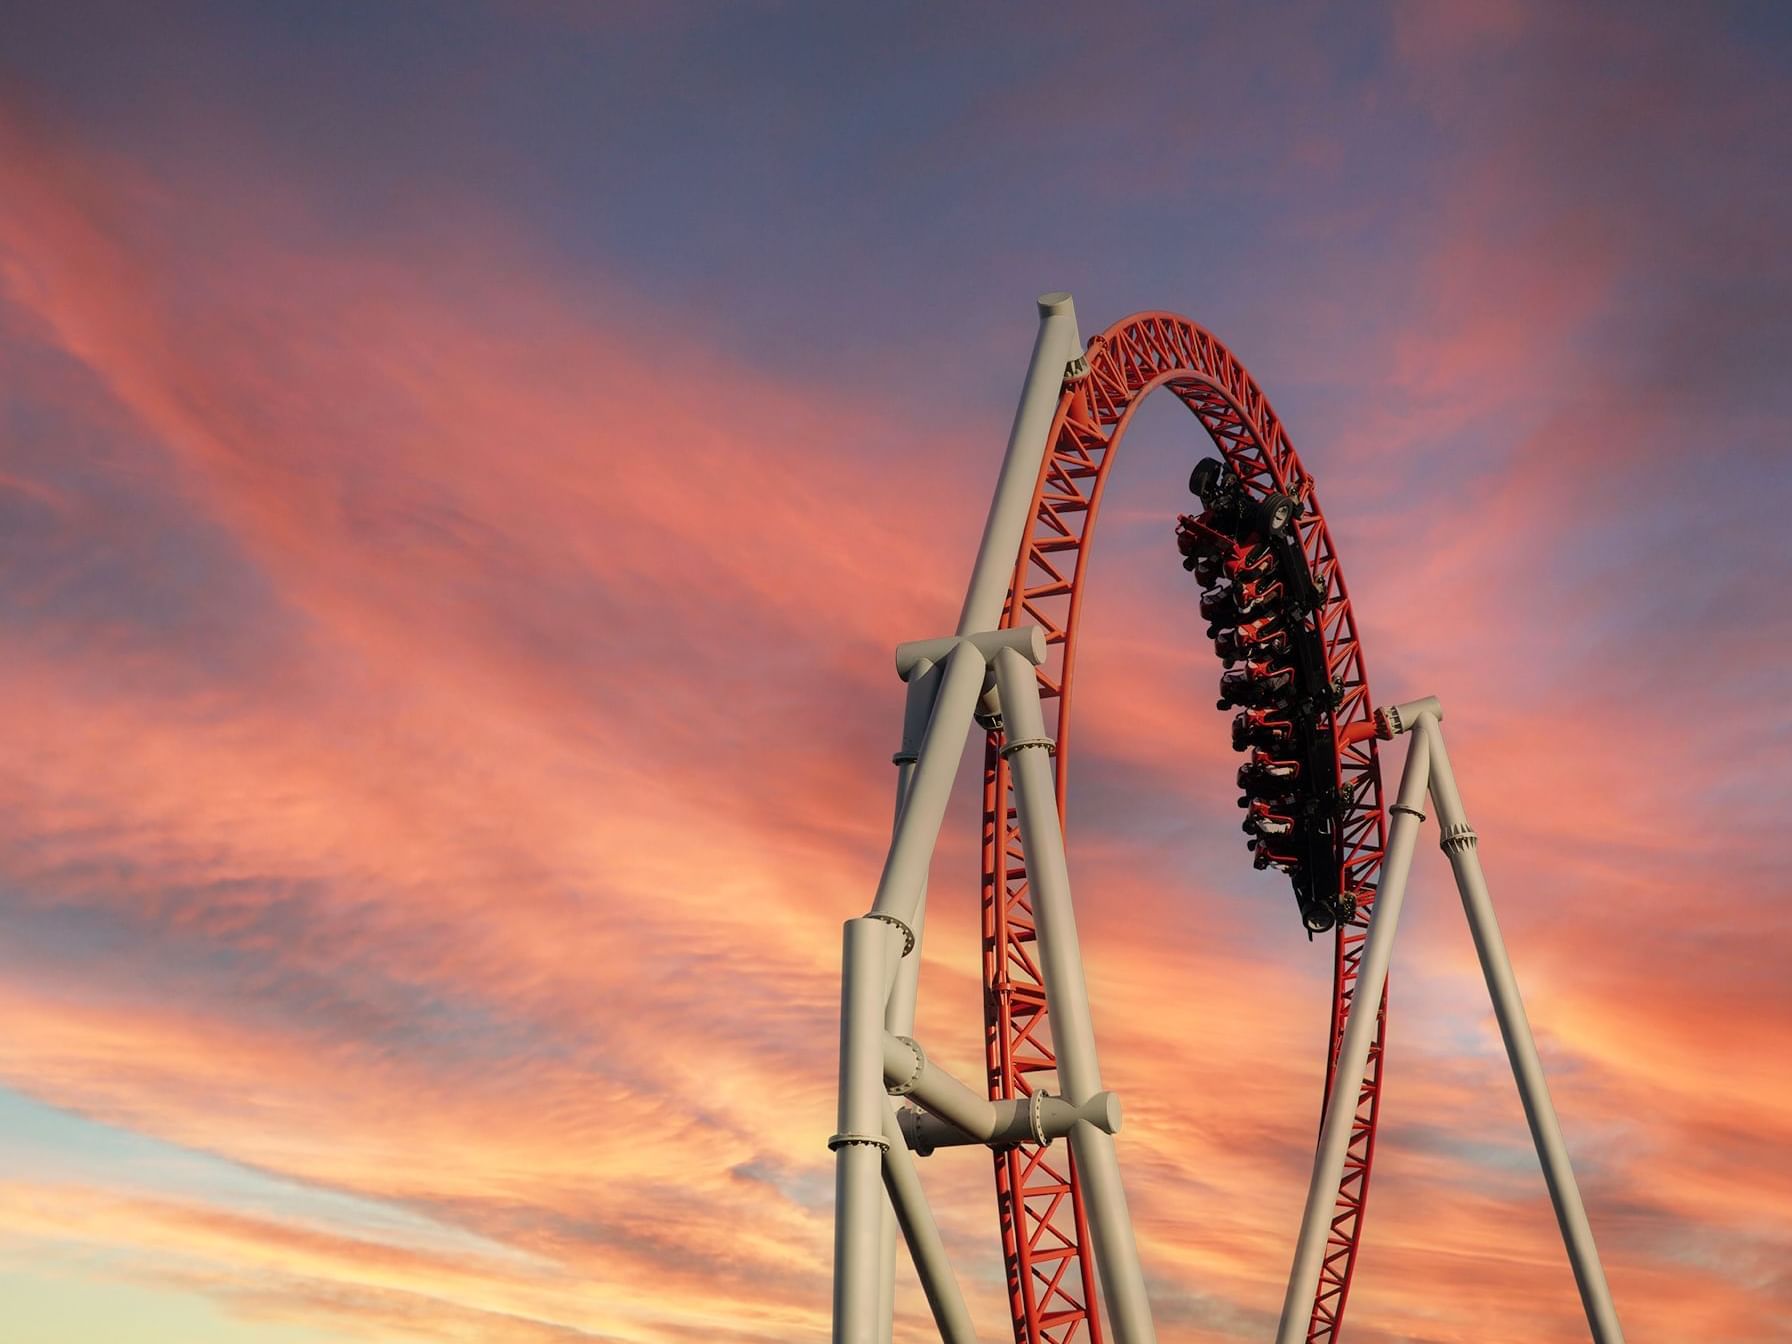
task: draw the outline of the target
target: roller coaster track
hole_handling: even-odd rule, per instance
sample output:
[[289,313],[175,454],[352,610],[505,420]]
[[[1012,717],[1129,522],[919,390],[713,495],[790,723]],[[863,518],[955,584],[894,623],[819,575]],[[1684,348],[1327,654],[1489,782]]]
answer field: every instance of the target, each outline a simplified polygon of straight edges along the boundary
[[[1333,715],[1337,786],[1344,801],[1338,831],[1339,871],[1357,911],[1334,932],[1333,988],[1327,1022],[1326,1092],[1329,1096],[1387,838],[1369,687],[1347,588],[1313,484],[1261,388],[1226,347],[1192,321],[1166,312],[1131,315],[1090,340],[1081,364],[1068,371],[1001,622],[1005,628],[1035,623],[1045,631],[1049,655],[1037,672],[1049,733],[1057,742],[1057,808],[1064,813],[1078,627],[1089,552],[1109,470],[1140,403],[1163,387],[1184,403],[1251,495],[1285,494],[1305,505],[1295,524],[1314,582],[1324,594],[1318,618],[1328,669],[1344,690]],[[1016,1344],[1100,1344],[1102,1336],[1082,1188],[1067,1149],[1025,1143],[995,1150],[994,1167],[1012,1324]],[[1043,980],[1034,952],[1035,929],[1009,766],[991,732],[984,767],[982,850],[983,961],[989,1097],[1000,1100],[1031,1096],[1034,1079],[1055,1069]],[[1323,1344],[1338,1336],[1360,1245],[1380,1101],[1386,1019],[1385,989],[1353,1120],[1307,1340]]]

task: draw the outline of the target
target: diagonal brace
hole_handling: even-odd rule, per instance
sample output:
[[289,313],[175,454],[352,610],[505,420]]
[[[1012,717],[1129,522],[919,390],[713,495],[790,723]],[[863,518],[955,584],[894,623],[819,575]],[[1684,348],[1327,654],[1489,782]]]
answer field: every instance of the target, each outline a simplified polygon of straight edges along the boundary
[[1304,1344],[1324,1253],[1334,1195],[1341,1179],[1358,1089],[1364,1072],[1427,791],[1437,809],[1442,847],[1451,863],[1494,1010],[1595,1344],[1623,1344],[1623,1337],[1521,999],[1480,865],[1475,834],[1468,823],[1441,733],[1442,708],[1434,697],[1377,710],[1376,723],[1381,737],[1410,734],[1410,744],[1393,813],[1381,879],[1358,972],[1357,988],[1340,1047],[1277,1336],[1277,1344]]

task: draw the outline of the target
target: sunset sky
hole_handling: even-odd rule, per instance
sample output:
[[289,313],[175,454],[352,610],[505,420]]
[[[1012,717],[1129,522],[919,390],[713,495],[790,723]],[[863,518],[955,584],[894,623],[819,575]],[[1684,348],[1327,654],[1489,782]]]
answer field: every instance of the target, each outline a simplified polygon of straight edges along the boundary
[[[1266,389],[1318,484],[1354,597],[1378,701],[1434,693],[1631,1344],[1792,1339],[1792,693],[1792,145],[1792,24],[1784,7],[1556,3],[981,7],[683,3],[11,3],[0,8],[0,1335],[9,1344],[819,1344],[828,1334],[839,924],[868,907],[886,839],[901,700],[890,648],[953,625],[1034,331],[1036,293],[1072,290],[1085,337],[1141,307],[1184,312],[1228,342]],[[1068,838],[1099,1042],[1127,1115],[1118,1146],[1165,1344],[1266,1340],[1279,1307],[1318,1117],[1330,950],[1302,936],[1285,882],[1248,870],[1211,657],[1170,534],[1200,442],[1179,406],[1152,402],[1124,447],[1092,560]],[[1426,834],[1395,959],[1384,1121],[1345,1340],[1360,1344],[1584,1340],[1585,1326],[1445,865]],[[974,796],[962,787],[934,870],[918,1037],[962,1078],[980,1071]],[[984,1340],[1007,1337],[988,1158],[960,1149],[922,1166]],[[936,1337],[905,1264],[898,1340]]]

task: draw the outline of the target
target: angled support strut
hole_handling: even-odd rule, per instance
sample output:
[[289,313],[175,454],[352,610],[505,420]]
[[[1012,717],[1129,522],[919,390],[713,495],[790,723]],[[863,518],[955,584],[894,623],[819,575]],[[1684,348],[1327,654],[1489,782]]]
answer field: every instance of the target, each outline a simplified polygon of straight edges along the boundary
[[[896,1231],[904,1234],[941,1334],[948,1344],[973,1344],[965,1308],[924,1201],[908,1142],[886,1097],[888,1073],[906,1070],[904,1042],[912,1027],[927,874],[953,781],[979,700],[992,678],[991,657],[1012,659],[1033,682],[1032,668],[1046,658],[1044,635],[1037,627],[917,641],[899,648],[896,668],[909,686],[902,748],[894,756],[899,771],[893,835],[871,911],[845,924],[842,979],[838,1130],[830,1141],[836,1164],[834,1312],[834,1344],[883,1344],[889,1337],[893,1303],[893,1256]],[[981,1131],[991,1143],[1004,1131],[993,1106],[934,1068],[919,1053],[924,1095],[959,1130]],[[889,1193],[888,1205],[879,1196],[880,1185]],[[885,1066],[892,1046],[897,1062]]]
[[1358,986],[1342,1039],[1277,1336],[1277,1344],[1303,1344],[1328,1237],[1332,1198],[1341,1176],[1355,1108],[1354,1090],[1364,1071],[1427,792],[1439,813],[1440,844],[1451,864],[1504,1043],[1595,1344],[1623,1344],[1623,1337],[1519,992],[1479,862],[1476,835],[1467,820],[1440,729],[1441,707],[1434,697],[1378,710],[1375,720],[1381,736],[1410,735],[1410,744],[1395,805],[1381,879],[1358,976]]

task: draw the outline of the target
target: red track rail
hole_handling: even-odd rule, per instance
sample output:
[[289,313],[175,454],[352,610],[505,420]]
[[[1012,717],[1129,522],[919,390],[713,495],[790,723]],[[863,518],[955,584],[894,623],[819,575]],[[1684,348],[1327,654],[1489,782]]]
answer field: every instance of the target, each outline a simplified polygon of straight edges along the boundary
[[[1085,355],[1090,371],[1064,386],[1034,498],[1031,524],[1011,585],[1002,625],[1038,624],[1046,631],[1050,655],[1038,672],[1049,732],[1057,739],[1057,794],[1063,816],[1077,630],[1089,544],[1112,459],[1141,400],[1166,386],[1189,408],[1251,493],[1283,492],[1308,504],[1297,525],[1314,580],[1326,594],[1320,620],[1329,669],[1344,682],[1344,698],[1334,717],[1339,742],[1346,725],[1371,718],[1372,704],[1347,590],[1310,478],[1258,385],[1224,346],[1188,319],[1164,312],[1129,316],[1090,341]],[[1024,1145],[995,1153],[996,1186],[1016,1344],[1099,1344],[1102,1336],[1080,1187],[1067,1151]],[[991,733],[985,760],[982,895],[988,1085],[992,1099],[1029,1095],[1032,1075],[1055,1069],[1042,982],[1032,950],[1034,926],[1007,765]],[[1327,1062],[1327,1095],[1355,980],[1385,844],[1385,824],[1375,742],[1372,737],[1337,753],[1338,783],[1349,799],[1340,835],[1343,881],[1360,892],[1357,919],[1337,929]],[[1310,1344],[1329,1344],[1337,1338],[1358,1250],[1379,1106],[1386,1010],[1384,991],[1308,1333]]]

